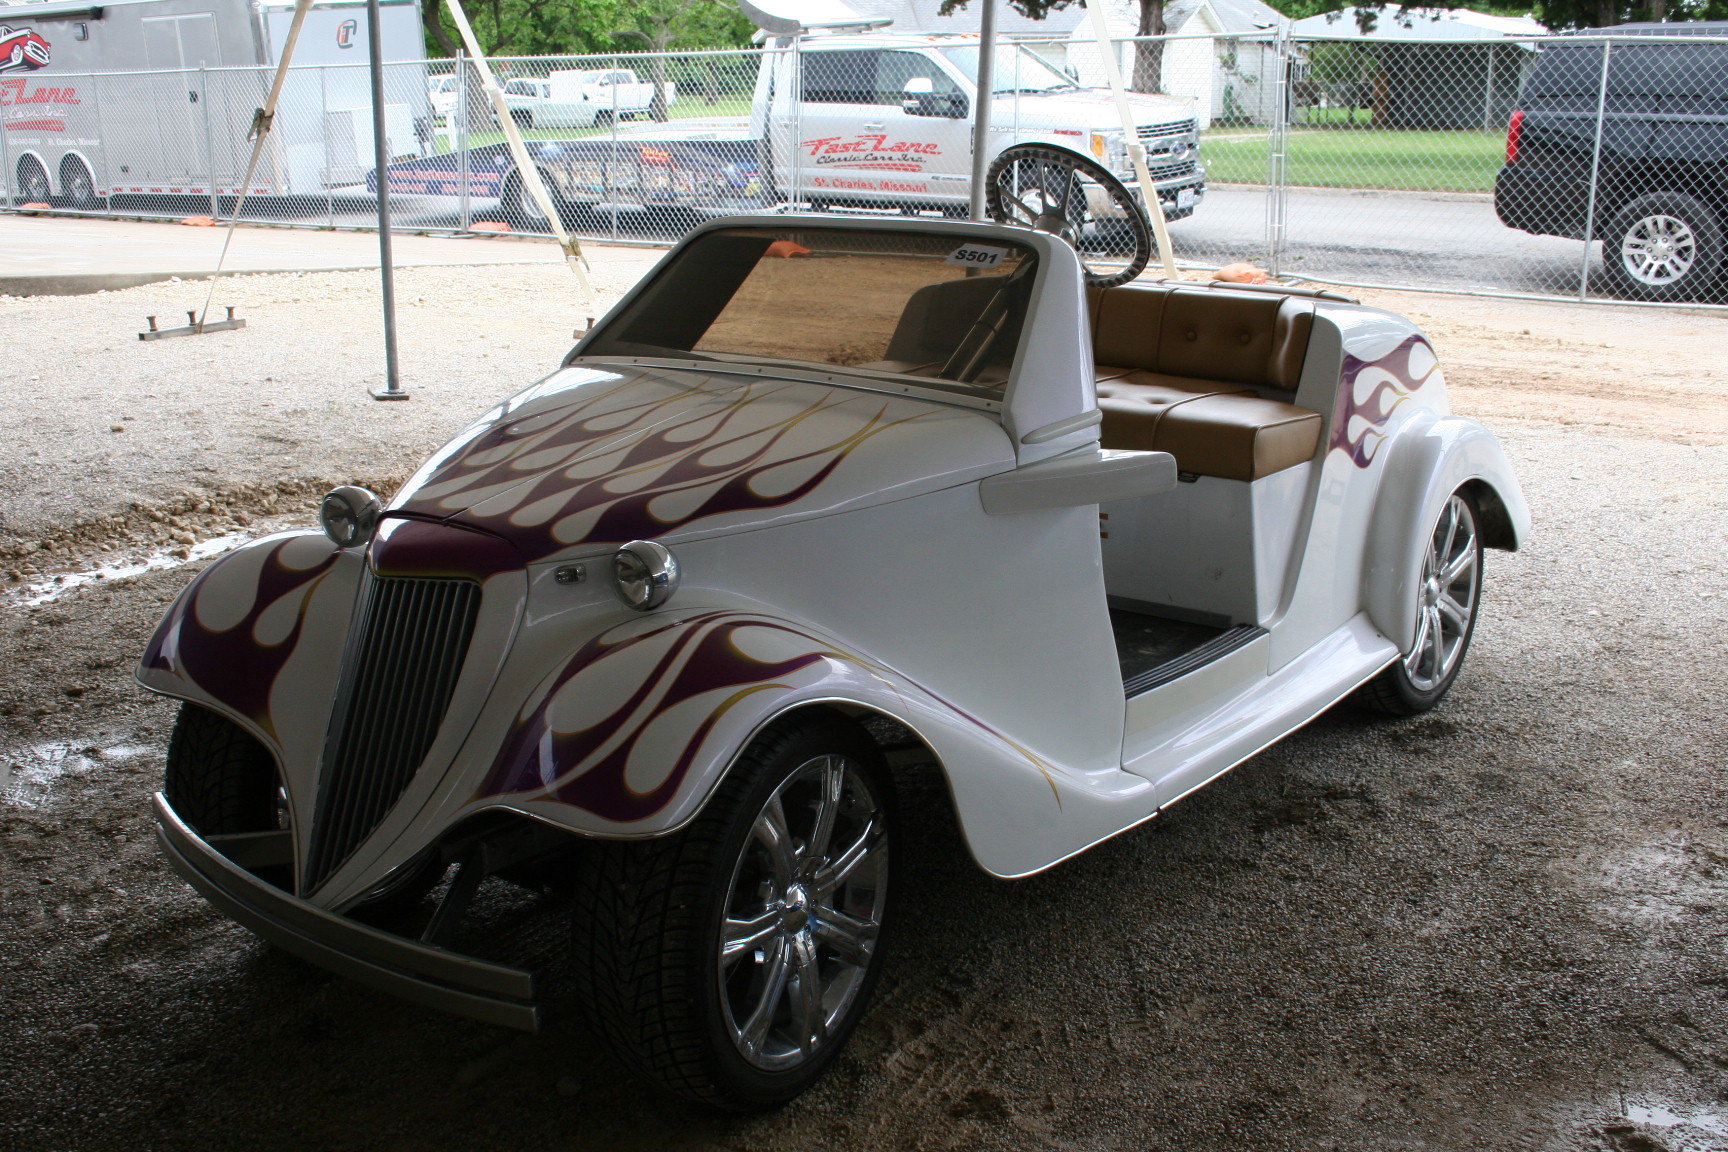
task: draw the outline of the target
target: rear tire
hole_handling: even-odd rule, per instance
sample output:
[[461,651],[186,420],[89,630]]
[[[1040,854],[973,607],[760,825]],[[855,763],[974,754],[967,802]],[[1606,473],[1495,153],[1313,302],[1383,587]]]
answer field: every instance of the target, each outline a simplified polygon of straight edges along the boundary
[[1396,716],[1412,716],[1431,710],[1449,690],[1460,671],[1471,640],[1480,605],[1483,565],[1481,518],[1473,500],[1462,490],[1451,495],[1428,534],[1419,587],[1417,632],[1410,650],[1361,689],[1358,698],[1371,708]]
[[1725,259],[1723,228],[1716,214],[1698,200],[1682,193],[1656,192],[1633,199],[1616,214],[1603,235],[1604,277],[1618,296],[1656,301],[1704,301],[1721,278]]
[[75,156],[69,156],[60,164],[61,188],[69,207],[79,211],[96,211],[102,207],[101,199],[97,196],[94,178],[86,164]]
[[588,1015],[619,1058],[639,1075],[688,1098],[735,1109],[775,1108],[809,1088],[836,1058],[862,1015],[880,971],[891,907],[889,862],[899,849],[892,780],[874,742],[855,723],[835,715],[775,724],[748,749],[696,819],[679,833],[652,841],[598,843],[583,857],[574,906],[576,977]]

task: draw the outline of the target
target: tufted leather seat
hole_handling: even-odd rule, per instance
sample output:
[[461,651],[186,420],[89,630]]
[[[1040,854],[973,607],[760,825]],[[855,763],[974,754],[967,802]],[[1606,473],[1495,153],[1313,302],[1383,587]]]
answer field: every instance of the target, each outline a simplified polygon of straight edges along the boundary
[[1313,302],[1273,295],[1129,286],[1090,291],[1098,402],[1103,416],[1102,447],[1172,452],[1181,471],[1248,482],[1307,461],[1317,450],[1322,421],[1318,413],[1261,394],[1264,390],[1294,395],[1312,327]]

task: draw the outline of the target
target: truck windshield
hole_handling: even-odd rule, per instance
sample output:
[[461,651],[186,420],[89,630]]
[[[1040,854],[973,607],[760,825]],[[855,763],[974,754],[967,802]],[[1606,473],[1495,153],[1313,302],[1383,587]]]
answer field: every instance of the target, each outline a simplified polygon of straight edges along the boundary
[[[1078,85],[1069,77],[1027,49],[1011,45],[1000,45],[996,48],[993,87],[995,93],[1029,92],[1034,93],[1077,89]],[[978,45],[941,48],[941,52],[965,74],[976,87],[981,52]]]
[[583,356],[649,357],[799,365],[918,377],[985,397],[998,395],[1011,372],[1037,260],[1032,250],[1010,241],[961,235],[810,228],[739,229],[713,231],[692,241],[617,318],[591,340]]

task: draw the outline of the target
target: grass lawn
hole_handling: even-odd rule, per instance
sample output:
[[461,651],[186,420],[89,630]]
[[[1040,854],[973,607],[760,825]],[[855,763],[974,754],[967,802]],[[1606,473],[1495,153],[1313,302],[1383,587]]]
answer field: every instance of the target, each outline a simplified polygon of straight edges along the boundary
[[[1504,160],[1505,133],[1468,131],[1334,130],[1293,128],[1288,132],[1287,181],[1292,185],[1408,191],[1492,192],[1495,175]],[[1267,178],[1267,134],[1222,130],[1203,135],[1201,155],[1211,181],[1264,184]]]
[[[705,97],[680,94],[678,99],[668,111],[671,121],[749,115],[752,101],[748,96],[722,97],[710,105]],[[543,129],[525,129],[522,134],[525,140],[564,140],[603,137],[609,134],[610,128],[571,129],[567,128],[547,128]],[[470,147],[476,147],[505,142],[503,131],[474,131],[469,134]],[[440,130],[437,137],[437,152],[443,154],[454,150],[454,137]],[[651,122],[641,118],[624,122],[621,126],[641,131],[651,130]]]

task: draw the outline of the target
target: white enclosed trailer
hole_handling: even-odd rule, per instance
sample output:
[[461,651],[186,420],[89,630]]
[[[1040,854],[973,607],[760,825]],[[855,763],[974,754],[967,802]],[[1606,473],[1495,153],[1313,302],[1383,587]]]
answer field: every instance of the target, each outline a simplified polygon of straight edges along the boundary
[[[255,110],[262,105],[292,17],[292,0],[120,0],[97,5],[64,3],[0,4],[0,37],[28,45],[29,51],[0,60],[0,182],[9,196],[22,201],[59,199],[66,206],[93,210],[110,195],[232,195],[239,192],[251,146],[246,139]],[[363,182],[374,164],[365,5],[357,0],[325,0],[312,5],[271,133],[248,194],[305,195]],[[392,158],[422,156],[431,138],[423,37],[418,0],[383,0],[383,53],[387,66],[386,131]]]

